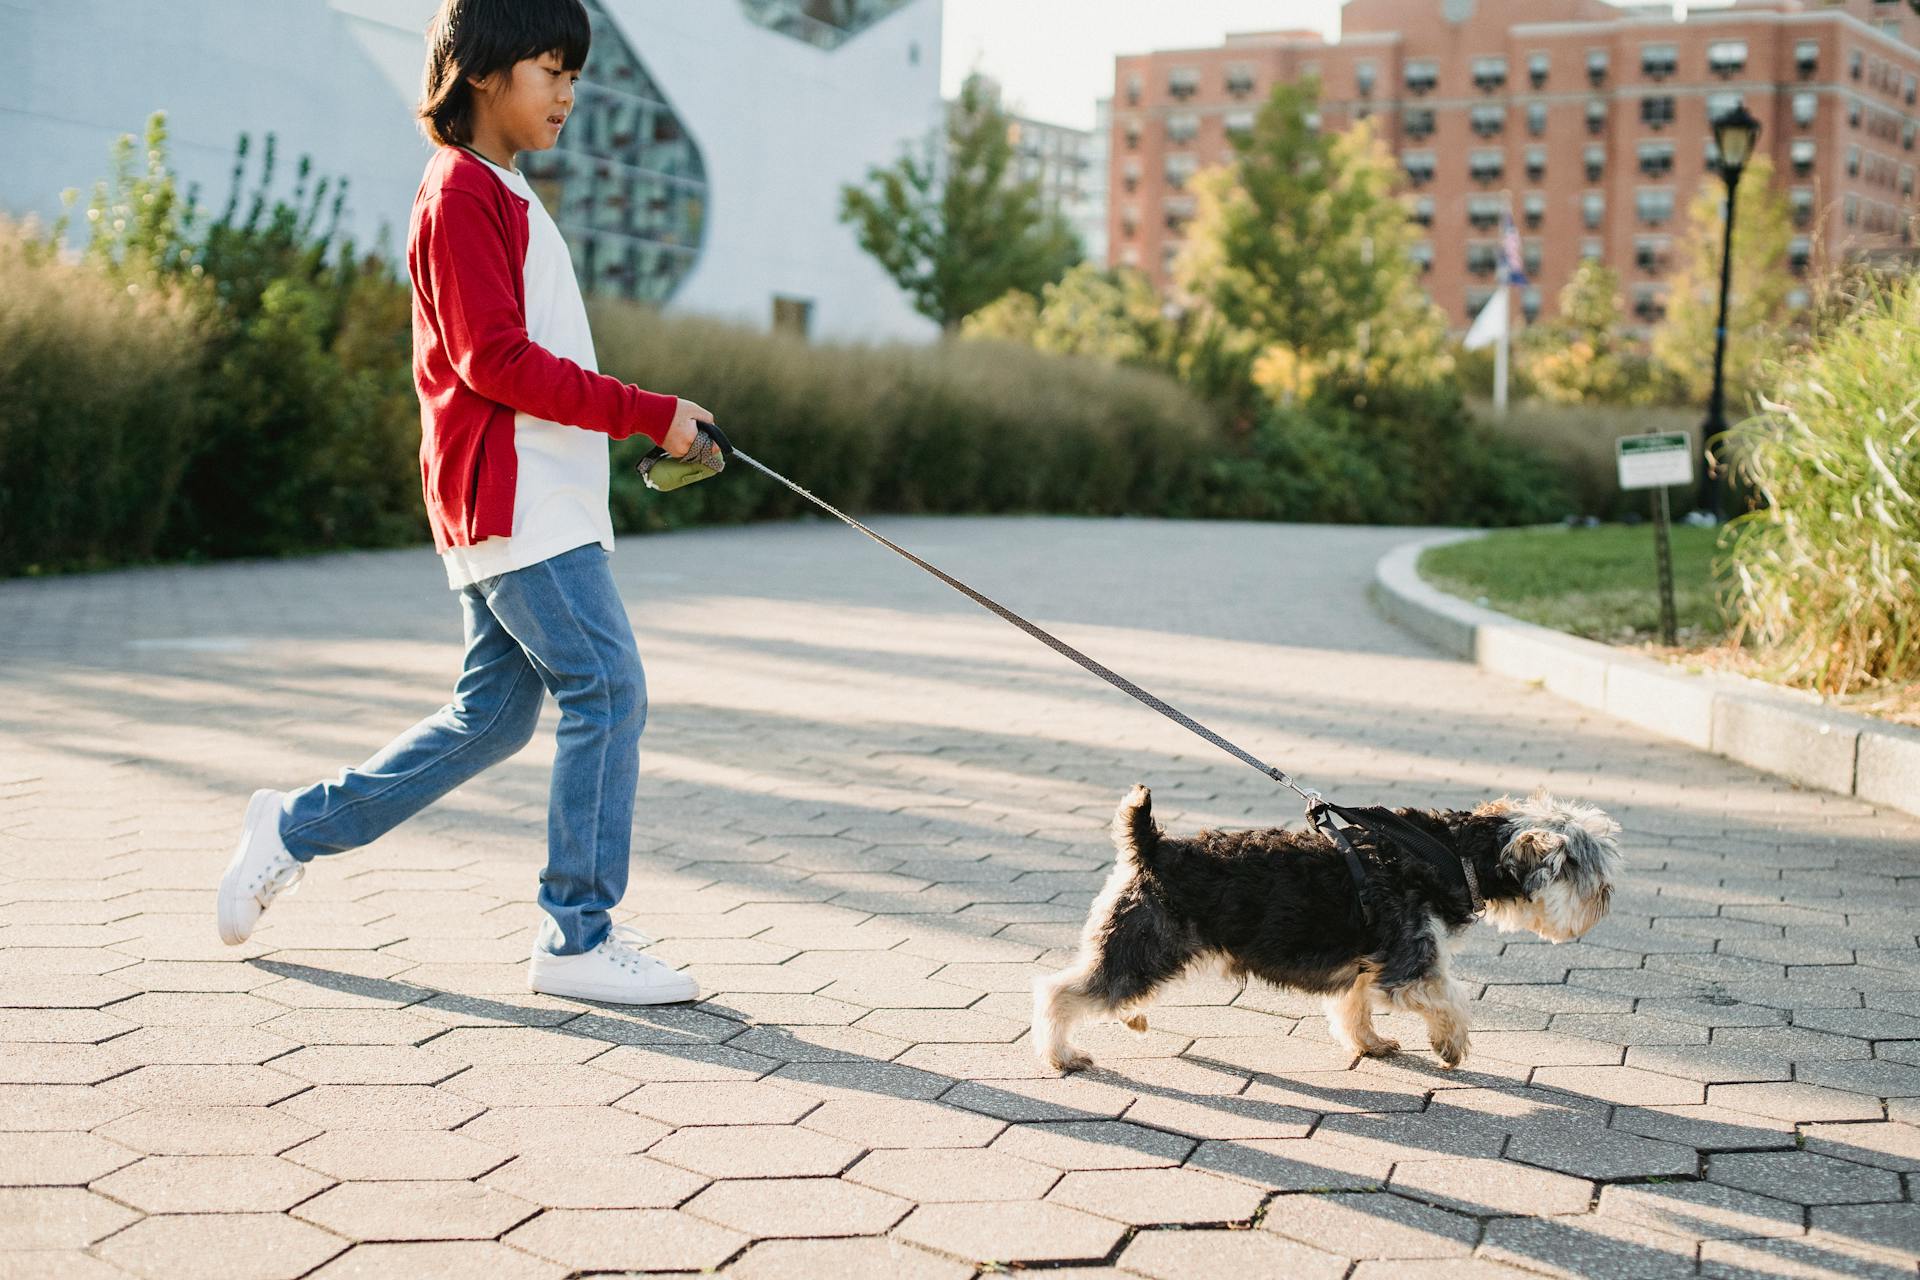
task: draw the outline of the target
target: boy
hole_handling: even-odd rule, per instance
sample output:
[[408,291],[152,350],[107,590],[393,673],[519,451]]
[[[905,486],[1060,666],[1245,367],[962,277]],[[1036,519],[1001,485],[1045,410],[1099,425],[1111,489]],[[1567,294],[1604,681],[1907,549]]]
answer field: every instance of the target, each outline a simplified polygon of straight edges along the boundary
[[256,791],[218,894],[222,940],[241,944],[277,893],[291,891],[314,856],[362,846],[531,740],[547,689],[561,706],[539,904],[546,913],[528,963],[530,990],[626,1005],[693,1000],[697,984],[642,950],[652,939],[608,916],[625,891],[640,739],[647,708],[643,668],[607,561],[614,545],[608,505],[608,440],[641,434],[681,457],[713,416],[691,401],[645,391],[600,374],[571,258],[552,219],[514,163],[517,153],[556,145],[592,35],[582,0],[444,0],[431,25],[419,121],[436,146],[414,204],[409,231],[415,381],[422,405],[422,479],[433,536],[465,619],[466,658],[453,701],[356,768],[297,792]]

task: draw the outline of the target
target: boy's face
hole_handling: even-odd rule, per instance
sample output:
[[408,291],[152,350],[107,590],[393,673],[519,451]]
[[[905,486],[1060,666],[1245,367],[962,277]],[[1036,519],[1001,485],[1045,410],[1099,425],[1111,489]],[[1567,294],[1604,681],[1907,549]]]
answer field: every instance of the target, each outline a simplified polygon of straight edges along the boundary
[[579,71],[565,69],[559,53],[548,53],[516,63],[510,70],[497,72],[475,83],[475,134],[490,133],[510,152],[547,150],[556,144],[563,124],[573,108]]

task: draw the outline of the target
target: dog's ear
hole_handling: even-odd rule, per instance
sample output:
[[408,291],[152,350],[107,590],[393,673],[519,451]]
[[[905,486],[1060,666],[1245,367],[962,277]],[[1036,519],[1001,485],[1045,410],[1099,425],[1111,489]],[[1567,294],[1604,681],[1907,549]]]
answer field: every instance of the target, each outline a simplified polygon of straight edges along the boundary
[[1524,893],[1530,897],[1536,895],[1561,874],[1566,862],[1567,837],[1561,833],[1529,828],[1519,833],[1508,845],[1503,860],[1509,870],[1520,882]]

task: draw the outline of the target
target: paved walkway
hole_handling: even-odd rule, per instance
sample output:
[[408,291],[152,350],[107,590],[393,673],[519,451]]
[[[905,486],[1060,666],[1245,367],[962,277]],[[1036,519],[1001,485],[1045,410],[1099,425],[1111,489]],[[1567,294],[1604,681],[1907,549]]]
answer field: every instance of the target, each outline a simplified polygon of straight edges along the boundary
[[1024,1041],[1031,978],[1061,963],[1109,859],[1102,828],[1127,783],[1149,781],[1169,826],[1293,819],[1277,789],[849,532],[816,523],[625,540],[614,561],[651,675],[629,912],[711,993],[696,1007],[635,1011],[536,997],[524,990],[555,710],[530,748],[368,848],[320,862],[243,949],[217,942],[211,900],[249,791],[328,778],[446,699],[460,660],[458,608],[429,549],[0,584],[0,1277],[515,1277],[710,1269],[751,1278],[947,1280],[1024,1263],[1079,1277],[1915,1276],[1920,1160],[1920,825],[1662,742],[1436,655],[1373,617],[1361,587],[1396,531],[1059,520],[889,521],[884,528],[1250,747],[1347,799],[1463,804],[1543,784],[1604,805],[1624,823],[1632,867],[1608,924],[1563,948],[1476,928],[1457,968],[1479,991],[1469,1069],[1446,1075],[1425,1052],[1351,1066],[1308,1001],[1270,990],[1187,984],[1140,1035],[1106,1027],[1089,1038],[1104,1068],[1066,1081],[1040,1075]]

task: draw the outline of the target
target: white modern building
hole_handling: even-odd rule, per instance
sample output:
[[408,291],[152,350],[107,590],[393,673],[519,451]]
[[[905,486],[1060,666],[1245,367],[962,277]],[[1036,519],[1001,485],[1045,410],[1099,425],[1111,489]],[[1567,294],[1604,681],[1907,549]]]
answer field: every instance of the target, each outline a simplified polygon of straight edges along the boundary
[[[767,328],[777,323],[824,339],[926,339],[936,335],[839,220],[840,190],[940,127],[941,0],[584,0],[596,29],[569,129],[554,150],[520,157],[571,245],[584,291],[634,297]],[[279,164],[273,192],[291,196],[298,158],[311,157],[314,178],[349,182],[341,229],[362,244],[402,252],[411,203],[431,148],[413,121],[434,0],[0,0],[0,211],[52,222],[67,187],[87,193],[106,172],[113,140],[141,132],[154,110],[167,112],[173,169],[215,214],[226,204],[239,136],[251,135],[250,190],[266,135],[274,136]]]

